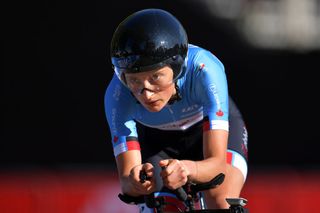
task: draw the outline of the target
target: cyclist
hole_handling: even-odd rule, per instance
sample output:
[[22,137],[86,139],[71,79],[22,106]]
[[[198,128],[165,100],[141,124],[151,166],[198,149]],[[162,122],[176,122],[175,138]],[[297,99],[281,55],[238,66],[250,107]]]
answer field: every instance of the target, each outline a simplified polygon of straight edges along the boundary
[[[207,182],[220,173],[225,173],[225,180],[221,185],[204,193],[206,202],[208,208],[229,208],[225,198],[230,197],[239,197],[247,175],[247,131],[240,112],[228,94],[228,87],[224,67],[220,60],[209,51],[197,46],[188,43],[186,31],[179,21],[169,12],[159,9],[151,9],[138,10],[122,21],[114,32],[111,44],[111,59],[113,67],[115,73],[106,91],[105,98],[105,111],[111,134],[113,147],[121,186],[123,193],[132,196],[146,195],[156,191],[159,196],[175,197],[171,192],[189,182],[202,183]],[[140,171],[145,171],[149,179],[142,183],[139,177]]]

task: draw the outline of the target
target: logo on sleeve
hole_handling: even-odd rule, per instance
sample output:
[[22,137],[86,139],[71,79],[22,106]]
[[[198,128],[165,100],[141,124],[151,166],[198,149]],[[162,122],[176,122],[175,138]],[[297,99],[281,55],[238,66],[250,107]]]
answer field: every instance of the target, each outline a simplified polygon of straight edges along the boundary
[[220,108],[220,110],[216,112],[216,115],[220,117],[222,117],[224,114],[222,110]]
[[199,66],[199,70],[202,70],[205,66],[205,64],[204,63],[200,63]]
[[113,141],[115,144],[117,142],[119,138],[116,136],[114,136]]

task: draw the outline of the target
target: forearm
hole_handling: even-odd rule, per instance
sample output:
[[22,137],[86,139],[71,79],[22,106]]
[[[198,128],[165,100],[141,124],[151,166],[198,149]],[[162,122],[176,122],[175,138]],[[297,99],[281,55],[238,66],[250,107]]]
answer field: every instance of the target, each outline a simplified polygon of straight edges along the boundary
[[130,177],[131,170],[135,167],[141,165],[141,156],[140,151],[130,151],[117,156],[116,160],[118,172],[118,174],[121,186],[122,192],[133,196],[137,195],[137,193],[135,192],[133,187],[131,186]]
[[203,154],[204,160],[198,161],[193,161],[193,163],[188,163],[191,164],[190,177],[189,177],[191,181],[202,183],[210,181],[216,176],[221,173],[225,174],[226,168],[226,155],[228,139],[228,132],[224,130],[210,130],[203,133]]

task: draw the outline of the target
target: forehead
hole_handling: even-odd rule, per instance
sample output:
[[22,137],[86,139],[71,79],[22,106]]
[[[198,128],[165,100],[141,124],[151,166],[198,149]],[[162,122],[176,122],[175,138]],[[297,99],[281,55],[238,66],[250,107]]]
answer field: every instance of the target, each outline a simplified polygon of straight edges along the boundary
[[160,73],[167,74],[173,73],[172,69],[168,66],[166,66],[164,67],[148,71],[136,73],[126,73],[126,76],[131,77],[143,77],[152,75],[156,73]]

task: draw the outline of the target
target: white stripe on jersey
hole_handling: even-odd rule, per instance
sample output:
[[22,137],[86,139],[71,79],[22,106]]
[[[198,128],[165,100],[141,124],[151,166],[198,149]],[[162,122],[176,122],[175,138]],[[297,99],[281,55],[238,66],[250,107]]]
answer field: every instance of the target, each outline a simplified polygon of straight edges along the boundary
[[197,123],[203,119],[203,112],[201,111],[196,114],[190,117],[172,122],[159,125],[152,125],[146,124],[139,120],[139,122],[146,126],[153,128],[164,130],[184,130]]

